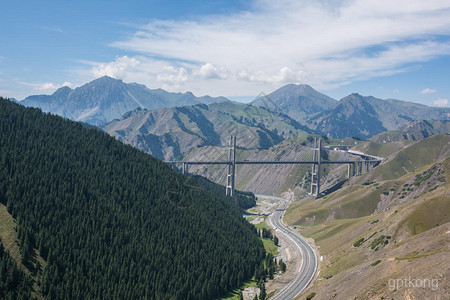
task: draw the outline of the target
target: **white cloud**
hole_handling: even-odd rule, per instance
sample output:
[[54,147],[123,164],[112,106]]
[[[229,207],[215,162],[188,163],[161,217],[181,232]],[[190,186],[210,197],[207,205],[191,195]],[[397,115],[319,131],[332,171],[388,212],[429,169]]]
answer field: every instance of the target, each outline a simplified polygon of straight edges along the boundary
[[91,69],[92,74],[96,77],[108,76],[116,78],[122,78],[126,77],[127,72],[133,71],[140,63],[138,59],[134,58],[130,58],[126,56],[117,57],[115,61],[108,63],[101,63]]
[[286,67],[282,67],[278,72],[273,74],[269,73],[266,73],[262,71],[252,72],[245,69],[238,71],[237,76],[240,80],[241,79],[252,82],[269,83],[279,83],[283,84],[301,82],[306,77],[303,71],[294,72],[290,68]]
[[88,71],[82,69],[76,71],[80,77],[90,80],[106,75],[114,78],[121,79],[127,82],[135,82],[143,84],[151,88],[163,88],[169,91],[178,92],[185,90],[182,87],[184,82],[188,80],[192,71],[197,66],[186,63],[180,63],[176,62],[172,63],[164,60],[159,60],[143,56],[130,57],[126,56],[118,56],[111,62],[79,61],[80,63],[91,67]]
[[158,74],[157,77],[157,81],[165,83],[171,85],[178,85],[188,80],[188,76],[187,71],[185,68],[181,67],[177,68],[172,66],[165,66],[162,73]]
[[219,69],[214,66],[214,65],[210,63],[206,63],[201,66],[197,74],[202,78],[205,79],[225,79],[229,77],[229,72],[224,68],[223,67]]
[[424,89],[419,93],[424,94],[431,94],[436,92],[436,89],[426,88]]
[[396,74],[407,70],[411,63],[425,62],[442,55],[450,55],[450,19],[448,15],[450,4],[447,0],[400,0],[396,1],[386,0],[312,1],[302,0],[255,0],[250,10],[238,13],[208,16],[185,20],[155,20],[139,28],[129,37],[110,45],[140,54],[134,57],[121,56],[108,63],[97,63],[90,72],[97,77],[105,75],[144,83],[149,86],[158,87],[158,83],[172,91],[182,91],[185,87],[203,94],[222,95],[254,95],[264,90],[268,91],[287,83],[308,83],[319,89],[334,88],[358,80]]
[[70,87],[74,86],[71,83],[66,81],[61,84],[57,84],[49,82],[41,83],[33,83],[21,82],[19,83],[33,88],[33,90],[43,92],[52,92],[64,86]]
[[441,98],[433,102],[434,105],[439,106],[447,106],[448,104],[448,99],[445,99]]

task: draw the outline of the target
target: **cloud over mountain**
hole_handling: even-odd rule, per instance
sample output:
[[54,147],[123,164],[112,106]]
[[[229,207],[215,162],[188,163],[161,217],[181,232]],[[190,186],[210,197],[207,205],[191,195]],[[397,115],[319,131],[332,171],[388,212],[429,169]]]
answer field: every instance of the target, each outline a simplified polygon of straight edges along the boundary
[[[185,82],[204,89],[204,80],[215,79],[227,79],[223,84],[228,88],[240,88],[239,82],[256,82],[255,92],[259,92],[265,83],[272,87],[288,83],[309,83],[319,87],[342,85],[352,81],[399,73],[405,70],[407,64],[427,61],[438,56],[450,54],[450,43],[448,37],[450,22],[448,15],[449,1],[402,1],[393,3],[389,1],[368,1],[364,0],[332,2],[326,1],[318,2],[286,0],[273,2],[264,0],[256,0],[250,11],[201,17],[184,20],[155,20],[141,26],[130,36],[112,43],[114,47],[136,52],[150,60],[165,61],[162,69],[151,69],[149,76],[159,76],[167,66],[186,69],[187,77]],[[215,86],[209,86],[210,91],[215,91]]]

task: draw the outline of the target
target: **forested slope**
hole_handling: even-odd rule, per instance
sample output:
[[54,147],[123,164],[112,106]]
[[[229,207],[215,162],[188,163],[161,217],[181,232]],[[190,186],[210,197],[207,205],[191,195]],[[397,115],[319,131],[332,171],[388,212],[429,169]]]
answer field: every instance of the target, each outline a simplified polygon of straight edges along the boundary
[[[49,298],[108,298],[209,299],[219,297],[252,276],[255,268],[264,257],[264,250],[253,226],[245,221],[237,208],[217,189],[206,189],[194,179],[189,180],[162,162],[114,139],[101,131],[85,128],[80,124],[55,116],[44,114],[38,109],[27,108],[0,98],[0,202],[5,204],[17,223],[23,262],[35,275],[42,296]],[[42,271],[35,256],[34,249],[47,261]]]
[[31,281],[29,277],[25,273],[25,272],[17,267],[17,264],[5,250],[1,241],[0,242],[0,299],[29,299],[31,296]]

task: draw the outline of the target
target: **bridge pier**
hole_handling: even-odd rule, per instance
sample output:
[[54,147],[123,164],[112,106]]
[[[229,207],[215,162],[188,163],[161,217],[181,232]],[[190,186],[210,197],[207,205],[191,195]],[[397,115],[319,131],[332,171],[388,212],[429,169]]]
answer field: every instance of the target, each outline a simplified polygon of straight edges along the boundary
[[183,162],[182,170],[182,174],[184,175],[188,175],[188,166],[189,164],[185,162]]
[[226,191],[226,195],[230,196],[234,201],[237,206],[238,202],[237,204],[237,198],[235,194],[235,180],[236,152],[236,136],[231,136],[230,140],[229,157],[229,162],[227,169],[227,176]]
[[311,188],[311,195],[318,197],[320,193],[320,174],[321,156],[321,152],[320,154],[322,140],[320,139],[315,138],[314,141],[313,152],[314,150],[313,157],[313,161],[318,163],[316,163],[312,164]]

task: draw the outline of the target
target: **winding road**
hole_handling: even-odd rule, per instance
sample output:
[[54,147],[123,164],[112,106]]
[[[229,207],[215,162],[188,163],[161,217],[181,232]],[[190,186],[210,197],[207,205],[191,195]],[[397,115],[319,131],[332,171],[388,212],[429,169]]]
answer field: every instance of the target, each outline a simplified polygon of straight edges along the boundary
[[304,239],[286,227],[281,222],[282,214],[287,205],[285,200],[282,198],[270,196],[270,198],[276,199],[281,201],[281,203],[277,210],[271,214],[269,218],[270,222],[277,230],[277,235],[283,235],[287,241],[291,241],[293,243],[300,253],[302,258],[302,262],[297,274],[293,280],[279,293],[272,298],[273,300],[292,299],[299,295],[305,289],[315,276],[318,264],[316,255],[313,247]]

